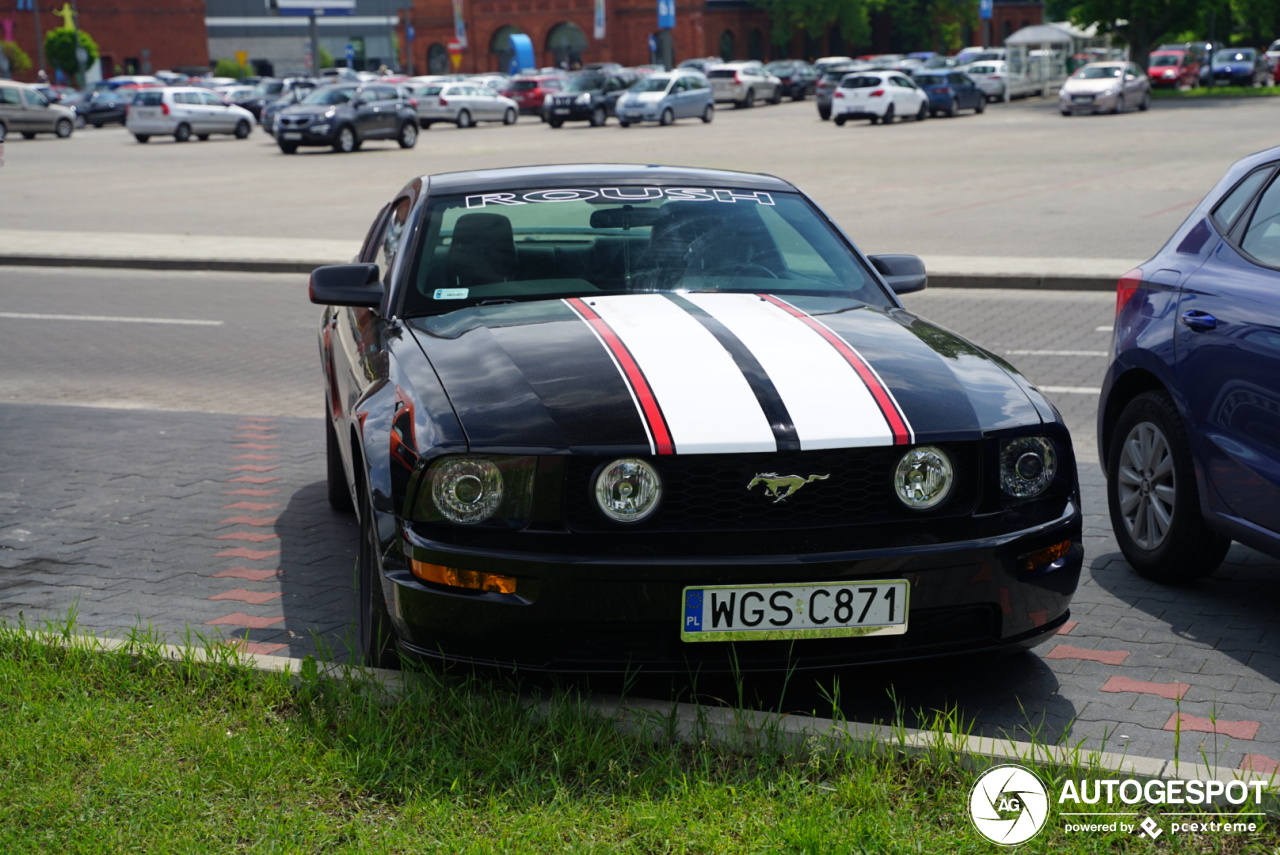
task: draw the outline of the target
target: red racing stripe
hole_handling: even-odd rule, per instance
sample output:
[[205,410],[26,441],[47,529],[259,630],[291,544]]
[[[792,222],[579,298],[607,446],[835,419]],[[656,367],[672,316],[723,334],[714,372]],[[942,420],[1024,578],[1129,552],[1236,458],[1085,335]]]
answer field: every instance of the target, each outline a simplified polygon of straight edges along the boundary
[[668,425],[650,385],[632,354],[609,324],[580,298],[569,298],[564,301],[591,326],[611,353],[622,371],[624,379],[632,389],[653,439],[655,452],[660,455],[675,454],[675,447]]
[[802,321],[821,336],[839,352],[857,373],[875,400],[891,431],[895,445],[905,445],[911,442],[911,431],[905,417],[895,400],[876,374],[856,351],[845,341],[816,319],[788,303],[771,295],[759,294],[761,298],[782,309]]

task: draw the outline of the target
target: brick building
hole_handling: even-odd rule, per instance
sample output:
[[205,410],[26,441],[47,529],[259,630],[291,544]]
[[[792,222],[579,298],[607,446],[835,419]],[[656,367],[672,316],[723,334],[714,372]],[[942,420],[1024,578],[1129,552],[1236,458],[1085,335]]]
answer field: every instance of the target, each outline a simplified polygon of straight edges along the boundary
[[[74,3],[77,25],[95,40],[100,52],[100,73],[103,78],[120,73],[147,73],[157,70],[198,67],[207,69],[209,60],[205,23],[205,1],[200,0],[78,0]],[[36,17],[38,13],[41,47],[45,32],[66,25],[56,10],[65,7],[57,0],[35,0],[40,9],[15,9],[13,3],[6,3],[10,8],[0,14],[0,25],[12,30],[13,41],[30,57],[35,68],[21,78],[35,80],[41,51],[37,42]],[[46,69],[53,80],[54,69],[46,62]]]

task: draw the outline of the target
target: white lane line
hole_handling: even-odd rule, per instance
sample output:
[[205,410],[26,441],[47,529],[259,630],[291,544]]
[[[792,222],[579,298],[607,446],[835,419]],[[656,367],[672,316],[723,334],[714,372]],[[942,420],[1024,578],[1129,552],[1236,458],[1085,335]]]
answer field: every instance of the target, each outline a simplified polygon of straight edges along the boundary
[[1076,350],[1010,350],[1006,352],[1011,355],[1036,356],[1075,357],[1106,357],[1110,355],[1107,351]]
[[1042,392],[1049,394],[1071,394],[1100,395],[1101,390],[1100,387],[1055,386],[1054,386],[1043,386],[1039,387]]
[[1114,325],[1108,324],[1109,325],[1095,327],[1094,332],[1103,332],[1110,333],[1114,330]]
[[154,318],[118,316],[76,315],[0,312],[0,319],[39,320],[70,321],[82,321],[176,325],[211,326],[217,326],[224,325],[224,321],[188,319]]

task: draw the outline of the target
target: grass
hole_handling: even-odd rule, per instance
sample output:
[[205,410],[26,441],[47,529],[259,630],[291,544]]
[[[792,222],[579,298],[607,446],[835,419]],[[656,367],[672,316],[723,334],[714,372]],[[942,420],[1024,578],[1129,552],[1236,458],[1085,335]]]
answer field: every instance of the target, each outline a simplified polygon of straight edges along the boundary
[[1152,88],[1152,99],[1180,100],[1206,98],[1231,98],[1260,97],[1280,95],[1280,86],[1258,87],[1220,86],[1209,87],[1201,86],[1189,89]]
[[[537,704],[511,682],[427,671],[410,674],[394,694],[356,668],[326,674],[310,659],[301,674],[270,674],[247,668],[231,648],[215,648],[207,664],[193,648],[172,662],[148,632],[134,632],[124,648],[108,651],[75,639],[68,624],[40,632],[0,625],[0,852],[55,853],[765,853],[1000,852],[977,833],[967,817],[967,799],[975,777],[953,736],[941,736],[930,751],[912,754],[853,740],[795,744],[779,731],[760,727],[744,742],[678,738],[674,722],[659,715],[626,732],[599,714],[571,689],[546,690]],[[1054,817],[1024,852],[1240,852],[1280,847],[1280,832],[1270,823],[1254,836],[1165,836],[1156,844],[1129,834],[1067,834]],[[1069,768],[1038,770],[1054,793],[1056,781],[1090,774],[1084,758]],[[940,735],[962,727],[953,717],[938,717]]]

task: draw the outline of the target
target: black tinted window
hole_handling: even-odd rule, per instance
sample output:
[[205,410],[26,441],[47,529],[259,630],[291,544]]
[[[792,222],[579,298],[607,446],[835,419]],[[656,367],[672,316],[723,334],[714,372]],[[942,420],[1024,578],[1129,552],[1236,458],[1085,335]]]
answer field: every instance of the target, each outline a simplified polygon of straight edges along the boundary
[[1270,175],[1272,170],[1268,167],[1251,173],[1226,195],[1214,210],[1212,215],[1215,222],[1223,232],[1229,231],[1258,189]]

